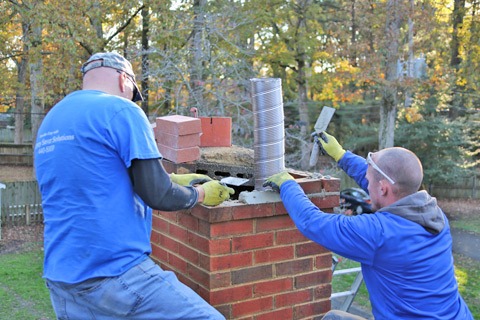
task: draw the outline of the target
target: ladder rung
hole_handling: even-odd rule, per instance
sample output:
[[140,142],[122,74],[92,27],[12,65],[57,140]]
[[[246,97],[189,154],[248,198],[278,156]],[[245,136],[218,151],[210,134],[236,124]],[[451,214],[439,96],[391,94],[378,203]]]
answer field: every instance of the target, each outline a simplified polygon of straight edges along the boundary
[[350,291],[345,291],[343,292],[332,293],[331,295],[331,299],[347,296],[350,296],[354,294],[354,292]]
[[357,267],[355,268],[345,269],[337,270],[333,272],[333,276],[338,275],[353,273],[362,271],[361,270],[361,267]]

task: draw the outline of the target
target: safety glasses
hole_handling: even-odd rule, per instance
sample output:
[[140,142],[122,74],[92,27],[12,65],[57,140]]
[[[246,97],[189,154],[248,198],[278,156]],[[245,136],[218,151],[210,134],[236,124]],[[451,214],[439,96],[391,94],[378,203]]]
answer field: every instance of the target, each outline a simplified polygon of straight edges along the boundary
[[378,166],[373,160],[371,156],[372,152],[369,152],[367,156],[367,164],[371,165],[374,169],[378,172],[392,184],[395,184],[395,181],[382,171]]
[[116,71],[120,74],[125,73],[127,78],[127,79],[131,81],[134,87],[133,92],[133,96],[131,100],[134,102],[141,101],[143,100],[143,98],[139,90],[135,80],[132,77],[132,76],[125,72],[120,70],[118,70]]

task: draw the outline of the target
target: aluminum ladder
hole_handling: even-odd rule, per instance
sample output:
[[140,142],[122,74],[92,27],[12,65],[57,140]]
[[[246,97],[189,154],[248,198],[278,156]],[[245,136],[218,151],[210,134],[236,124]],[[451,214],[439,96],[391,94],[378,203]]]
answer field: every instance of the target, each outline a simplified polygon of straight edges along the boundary
[[345,291],[341,292],[332,293],[330,299],[333,299],[342,297],[346,297],[343,303],[338,310],[348,312],[348,311],[354,300],[363,281],[363,275],[361,271],[361,267],[352,268],[339,270],[334,270],[339,262],[335,256],[332,256],[332,266],[333,276],[338,276],[348,274],[357,273],[356,277],[353,282],[351,286],[350,290]]

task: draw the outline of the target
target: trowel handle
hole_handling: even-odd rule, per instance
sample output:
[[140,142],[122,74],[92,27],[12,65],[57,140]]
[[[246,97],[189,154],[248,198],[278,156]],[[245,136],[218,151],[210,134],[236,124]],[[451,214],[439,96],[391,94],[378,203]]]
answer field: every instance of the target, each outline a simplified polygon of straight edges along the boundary
[[314,138],[312,149],[309,163],[310,167],[314,167],[316,164],[318,160],[318,157],[320,149],[320,142],[318,141],[318,137],[316,133],[314,133],[313,135],[312,133],[313,140]]

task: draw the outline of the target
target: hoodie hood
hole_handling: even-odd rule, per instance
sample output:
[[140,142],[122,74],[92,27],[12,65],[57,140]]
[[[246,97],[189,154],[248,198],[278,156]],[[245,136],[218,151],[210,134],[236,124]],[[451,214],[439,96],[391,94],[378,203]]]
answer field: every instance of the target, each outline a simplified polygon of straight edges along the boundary
[[445,228],[445,220],[443,212],[437,203],[436,198],[430,196],[426,191],[423,190],[403,198],[392,204],[377,211],[382,211],[391,213],[421,225],[429,232],[433,234],[438,234]]

